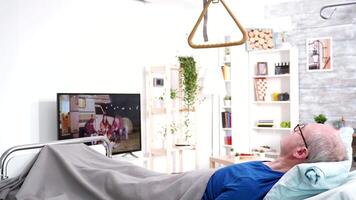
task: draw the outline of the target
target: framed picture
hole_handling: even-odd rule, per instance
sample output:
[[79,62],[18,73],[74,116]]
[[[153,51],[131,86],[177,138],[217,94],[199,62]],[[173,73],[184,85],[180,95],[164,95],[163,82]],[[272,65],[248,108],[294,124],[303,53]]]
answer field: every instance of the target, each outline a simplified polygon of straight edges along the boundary
[[268,67],[267,62],[258,62],[257,65],[257,75],[268,75]]
[[254,81],[255,96],[255,100],[258,101],[265,101],[266,94],[267,88],[267,82],[266,78],[255,78]]
[[164,85],[164,79],[162,78],[153,78],[153,86],[156,87],[163,87]]
[[332,71],[333,67],[332,56],[332,38],[330,37],[322,37],[324,38],[319,38],[307,39],[306,43],[307,57],[307,71],[312,72],[328,71]]
[[273,34],[273,30],[268,28],[248,28],[246,29],[248,36],[248,38],[246,42],[246,49],[247,51],[260,50],[264,50],[273,49],[275,45],[274,42]]

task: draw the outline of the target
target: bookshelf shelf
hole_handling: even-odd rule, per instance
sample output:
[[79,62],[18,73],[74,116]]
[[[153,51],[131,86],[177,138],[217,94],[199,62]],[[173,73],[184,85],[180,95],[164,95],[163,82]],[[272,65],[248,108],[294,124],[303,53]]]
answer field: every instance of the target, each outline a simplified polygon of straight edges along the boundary
[[251,129],[258,130],[264,130],[279,131],[291,131],[291,128],[287,128],[273,127],[254,127]]
[[223,131],[231,131],[233,129],[231,128],[222,128]]
[[262,50],[254,50],[253,53],[256,54],[269,54],[274,53],[289,52],[290,50],[290,48],[278,48],[280,49],[276,49]]
[[289,78],[290,76],[290,74],[281,74],[279,75],[256,75],[252,77],[254,78]]
[[233,149],[233,146],[231,145],[222,145],[222,147],[229,149]]
[[231,106],[223,106],[220,108],[224,109],[228,109],[226,110],[231,109]]
[[257,104],[290,104],[290,101],[255,101],[252,103]]

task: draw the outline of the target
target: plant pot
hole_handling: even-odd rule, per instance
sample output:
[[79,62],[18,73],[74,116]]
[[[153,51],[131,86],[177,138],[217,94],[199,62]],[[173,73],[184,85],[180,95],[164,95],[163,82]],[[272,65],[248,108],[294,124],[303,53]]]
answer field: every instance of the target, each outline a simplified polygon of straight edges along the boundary
[[231,100],[224,100],[224,106],[231,106]]

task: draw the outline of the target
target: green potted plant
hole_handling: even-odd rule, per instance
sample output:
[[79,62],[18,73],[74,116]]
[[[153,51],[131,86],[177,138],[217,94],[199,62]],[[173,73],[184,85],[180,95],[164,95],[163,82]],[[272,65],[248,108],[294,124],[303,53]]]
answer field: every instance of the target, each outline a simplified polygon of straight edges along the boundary
[[177,90],[176,89],[172,89],[171,87],[170,92],[170,97],[173,101],[174,100],[177,98]]
[[319,123],[324,124],[327,120],[326,116],[324,114],[320,114],[316,116],[314,116],[314,118],[315,122]]
[[164,92],[162,95],[155,98],[156,100],[156,108],[160,108],[159,109],[164,107]]
[[174,122],[173,121],[169,124],[164,124],[158,132],[162,139],[162,146],[167,148],[168,147],[173,146],[173,145],[175,141],[175,135],[178,131],[178,125]]
[[224,106],[231,106],[231,96],[226,95],[224,98]]

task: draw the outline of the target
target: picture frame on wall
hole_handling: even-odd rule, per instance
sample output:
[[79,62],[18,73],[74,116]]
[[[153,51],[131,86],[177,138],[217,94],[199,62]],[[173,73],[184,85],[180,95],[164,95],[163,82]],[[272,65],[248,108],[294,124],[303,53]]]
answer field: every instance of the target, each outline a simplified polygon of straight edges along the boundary
[[268,75],[268,66],[267,62],[257,62],[257,63],[256,67],[257,65],[256,75]]
[[315,72],[332,71],[333,69],[332,42],[332,38],[330,37],[321,37],[319,38],[315,38],[307,39],[306,44],[307,62],[306,71],[311,72]]
[[272,49],[275,47],[275,43],[274,38],[273,29],[269,28],[246,28],[248,38],[245,44],[247,45],[245,46],[247,51],[264,50]]
[[267,82],[266,78],[255,78],[254,81],[255,98],[255,101],[265,101],[266,93],[268,86],[267,87]]

